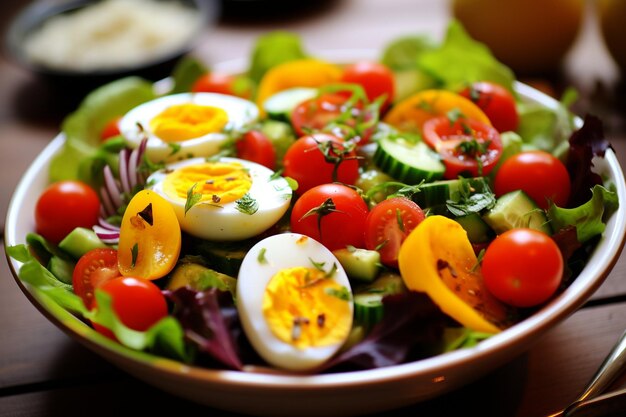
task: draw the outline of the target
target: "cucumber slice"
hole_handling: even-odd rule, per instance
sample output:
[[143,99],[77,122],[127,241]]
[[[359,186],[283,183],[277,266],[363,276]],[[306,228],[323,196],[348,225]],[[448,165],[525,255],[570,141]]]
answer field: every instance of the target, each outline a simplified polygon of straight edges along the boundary
[[517,190],[503,195],[497,200],[496,204],[488,213],[483,216],[483,220],[498,234],[514,228],[530,228],[539,230],[551,236],[552,230],[545,213],[523,190]]
[[93,249],[100,248],[107,248],[108,246],[100,240],[94,231],[90,229],[79,227],[77,227],[68,234],[59,244],[59,248],[66,252],[76,259],[80,258],[84,254]]
[[349,278],[362,281],[370,282],[374,280],[378,274],[380,267],[380,256],[379,252],[371,250],[356,248],[345,248],[333,251],[333,253],[345,270]]
[[256,242],[255,240],[246,240],[238,242],[220,242],[200,241],[196,244],[194,249],[197,253],[205,258],[207,264],[210,268],[222,273],[233,277],[237,276],[245,255]]
[[353,298],[354,302],[354,318],[356,325],[361,325],[368,330],[381,320],[384,314],[384,308],[382,300],[386,295],[397,294],[408,291],[400,275],[395,273],[384,273],[372,282],[356,291]]
[[420,191],[412,196],[412,200],[418,204],[422,208],[427,208],[431,209],[431,213],[438,214],[447,214],[446,203],[450,200],[456,202],[460,201],[460,190],[464,182],[468,184],[470,189],[476,190],[480,192],[489,188],[487,180],[481,177],[472,178],[436,181],[424,184],[420,187]]
[[192,263],[184,263],[177,266],[172,274],[167,286],[168,289],[173,291],[184,286],[188,286],[196,290],[202,291],[211,288],[216,288],[224,291],[228,290],[235,296],[237,280],[230,276],[218,272],[198,264]]
[[485,222],[478,213],[471,213],[465,216],[455,218],[455,220],[464,228],[467,233],[468,239],[473,243],[486,243],[491,239],[493,232],[491,228]]
[[267,114],[269,118],[276,120],[287,122],[290,122],[291,118],[291,113],[296,106],[306,100],[316,97],[319,91],[315,88],[297,87],[284,90],[277,93],[268,98],[263,104],[263,108]]
[[354,321],[367,329],[369,329],[382,320],[384,312],[383,302],[382,304],[383,293],[362,293],[354,295]]
[[266,119],[261,123],[261,132],[265,134],[270,141],[271,141],[276,153],[277,168],[282,166],[284,156],[288,149],[296,139],[295,134],[290,124],[281,121]]
[[378,147],[374,155],[374,161],[379,168],[386,173],[399,181],[409,184],[417,184],[423,181],[430,181],[438,179],[442,177],[445,170],[445,166],[440,160],[439,156],[420,140],[410,140],[402,136],[389,135],[379,139],[378,143]]

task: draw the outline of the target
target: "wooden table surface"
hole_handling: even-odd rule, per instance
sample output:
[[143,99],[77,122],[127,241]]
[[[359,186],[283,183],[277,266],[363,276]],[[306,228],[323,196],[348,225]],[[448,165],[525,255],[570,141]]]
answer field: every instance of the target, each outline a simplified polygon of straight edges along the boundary
[[[18,289],[5,261],[0,261],[0,416],[102,416],[127,412],[129,403],[143,414],[171,412],[177,415],[223,415],[227,414],[173,397],[129,376],[75,342],[45,319]],[[474,383],[439,398],[398,411],[412,415],[435,416],[459,415],[470,410],[485,416],[507,416],[524,417],[543,416],[565,405],[577,396],[626,327],[626,255],[622,254],[610,275],[586,305],[547,334],[526,353]],[[446,2],[438,0],[345,0],[320,2],[316,7],[304,6],[291,11],[285,2],[282,11],[251,10],[250,3],[229,1],[216,27],[206,32],[195,53],[210,64],[247,55],[256,36],[268,30],[283,29],[300,33],[308,49],[363,48],[380,49],[385,43],[399,35],[426,32],[440,39],[449,15]],[[62,118],[70,109],[58,105],[59,101],[40,80],[13,64],[3,55],[0,59],[0,220],[3,228],[8,202],[15,186],[28,165],[56,134]],[[589,20],[567,60],[565,70],[552,82],[574,84],[583,93],[577,109],[581,115],[591,109],[606,120],[607,133],[622,165],[626,166],[625,104],[616,93],[618,74],[600,41],[593,21]],[[0,8],[0,23],[2,31],[24,2],[4,0]]]

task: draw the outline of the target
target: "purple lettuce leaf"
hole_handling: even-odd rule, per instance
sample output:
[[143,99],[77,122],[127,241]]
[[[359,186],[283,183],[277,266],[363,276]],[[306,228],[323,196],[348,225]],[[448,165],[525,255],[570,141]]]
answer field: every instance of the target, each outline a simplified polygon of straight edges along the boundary
[[569,140],[569,149],[566,166],[570,176],[571,184],[571,192],[568,207],[574,207],[579,206],[588,201],[592,196],[591,190],[595,184],[602,184],[602,178],[597,174],[592,171],[593,164],[591,159],[595,156],[603,157],[606,150],[612,147],[604,135],[604,131],[602,122],[598,117],[591,115],[586,115],[583,126],[572,134]]
[[242,370],[242,363],[239,346],[237,342],[242,332],[237,311],[230,292],[213,288],[203,291],[196,291],[188,287],[182,287],[174,291],[165,291],[166,295],[174,304],[174,310],[173,314],[180,322],[184,330],[186,339],[196,346],[200,352],[207,354],[213,360],[231,369]]
[[385,309],[383,320],[376,325],[365,339],[342,353],[324,365],[323,370],[370,369],[394,365],[429,355],[432,347],[440,341],[447,318],[435,304],[425,294],[413,292],[386,296],[382,301]]

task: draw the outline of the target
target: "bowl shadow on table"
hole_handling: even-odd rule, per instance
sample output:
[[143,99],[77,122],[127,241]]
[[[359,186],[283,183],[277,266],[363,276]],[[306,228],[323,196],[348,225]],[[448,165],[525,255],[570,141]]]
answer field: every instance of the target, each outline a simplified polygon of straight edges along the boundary
[[[137,411],[144,415],[155,412],[159,415],[217,415],[227,417],[243,417],[243,415],[210,408],[181,398],[160,390],[123,372],[79,345],[68,341],[67,345],[58,351],[59,359],[52,374],[64,374],[69,361],[74,357],[93,356],[87,366],[96,371],[79,376],[75,376],[68,381],[58,383],[42,396],[44,403],[40,409],[46,410],[46,416],[82,416],[86,406],[90,406],[89,413],[91,417],[127,414]],[[370,417],[383,417],[391,414],[433,417],[446,417],[456,415],[463,415],[469,412],[479,412],[482,417],[514,417],[521,402],[528,371],[528,354],[523,354],[471,384],[439,397],[396,410],[368,415]],[[103,401],[103,398],[116,399],[113,401]]]

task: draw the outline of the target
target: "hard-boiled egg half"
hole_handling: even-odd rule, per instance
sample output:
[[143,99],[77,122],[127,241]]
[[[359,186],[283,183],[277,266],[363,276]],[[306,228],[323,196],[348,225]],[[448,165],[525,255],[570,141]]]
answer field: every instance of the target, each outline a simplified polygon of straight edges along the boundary
[[120,130],[130,147],[137,149],[143,138],[147,138],[146,156],[153,162],[170,162],[192,157],[206,157],[217,153],[224,142],[228,140],[226,132],[238,129],[258,119],[258,109],[255,104],[247,100],[233,96],[213,93],[183,93],[163,96],[135,107],[123,116],[119,124]]
[[238,275],[237,294],[237,307],[245,333],[258,354],[269,363],[280,368],[297,371],[311,370],[329,360],[345,342],[351,330],[353,315],[353,306],[351,288],[345,271],[332,253],[318,241],[300,234],[286,233],[268,237],[256,244],[245,256]]
[[242,159],[225,157],[212,160],[201,158],[194,158],[169,164],[163,169],[152,174],[147,181],[148,186],[163,197],[173,206],[182,230],[194,236],[209,240],[224,241],[240,240],[256,236],[274,225],[288,209],[292,195],[292,191],[287,181],[262,165]]

